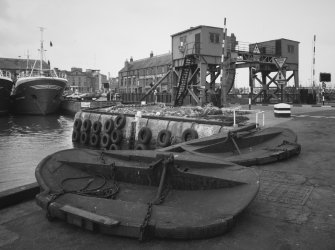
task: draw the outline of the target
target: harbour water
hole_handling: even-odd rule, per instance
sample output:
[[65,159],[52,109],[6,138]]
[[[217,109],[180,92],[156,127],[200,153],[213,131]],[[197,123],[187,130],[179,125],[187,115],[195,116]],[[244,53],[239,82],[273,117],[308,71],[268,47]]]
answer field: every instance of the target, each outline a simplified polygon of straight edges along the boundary
[[73,121],[73,116],[67,116],[56,114],[57,115],[39,116],[13,116],[9,115],[0,117],[0,191],[35,182],[36,181],[34,172],[37,165],[44,157],[57,151],[74,147],[71,140]]

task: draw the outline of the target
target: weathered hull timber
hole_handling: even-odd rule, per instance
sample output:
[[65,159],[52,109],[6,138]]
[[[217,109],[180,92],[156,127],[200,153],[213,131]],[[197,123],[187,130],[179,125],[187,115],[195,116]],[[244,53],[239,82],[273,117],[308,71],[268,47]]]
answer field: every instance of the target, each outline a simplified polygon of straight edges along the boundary
[[153,151],[106,151],[83,149],[71,149],[58,152],[45,158],[36,168],[36,178],[41,188],[41,193],[36,196],[37,203],[46,210],[50,218],[55,217],[84,228],[108,234],[139,238],[141,240],[153,237],[163,238],[190,239],[206,238],[222,234],[231,228],[235,217],[246,208],[255,197],[259,188],[259,177],[252,169],[243,167],[235,164],[197,156],[183,156]]
[[297,143],[297,135],[292,130],[278,127],[271,127],[263,129],[254,129],[241,131],[240,129],[230,131],[228,134],[218,134],[204,138],[194,140],[160,149],[159,151],[176,153],[190,155],[197,155],[213,159],[229,161],[241,165],[246,166],[267,164],[273,162],[286,159],[299,154],[301,150],[301,145]]

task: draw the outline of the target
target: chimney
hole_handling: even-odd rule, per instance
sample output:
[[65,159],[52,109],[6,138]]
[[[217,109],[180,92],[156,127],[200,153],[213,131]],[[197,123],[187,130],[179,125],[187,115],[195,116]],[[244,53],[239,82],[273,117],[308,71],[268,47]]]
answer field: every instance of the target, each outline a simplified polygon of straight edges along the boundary
[[150,58],[152,58],[154,54],[153,55],[153,51],[151,51],[150,54]]
[[133,61],[133,57],[130,57],[130,63],[134,62]]
[[129,64],[128,59],[126,59],[125,63],[125,67],[128,68]]

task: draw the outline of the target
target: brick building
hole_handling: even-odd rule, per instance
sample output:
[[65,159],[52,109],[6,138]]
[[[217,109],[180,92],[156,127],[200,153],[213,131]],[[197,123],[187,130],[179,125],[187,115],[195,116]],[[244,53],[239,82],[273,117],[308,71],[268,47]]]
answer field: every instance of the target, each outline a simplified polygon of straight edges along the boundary
[[69,83],[69,86],[71,90],[76,91],[80,93],[89,92],[95,92],[102,91],[103,89],[103,82],[107,82],[107,76],[100,73],[100,70],[96,70],[88,69],[87,68],[85,72],[80,68],[73,67],[70,71],[66,71],[67,78]]
[[[30,59],[30,60],[18,58],[0,58],[0,69],[9,71],[11,73],[13,80],[16,80],[16,76],[21,72],[26,71],[30,71],[32,67],[36,68],[40,68],[40,60]],[[43,69],[50,69],[50,67],[48,63],[44,61],[43,62]]]
[[[169,70],[172,62],[172,58],[170,53],[154,56],[151,51],[149,58],[141,59],[135,61],[131,58],[125,62],[125,66],[119,71],[119,93],[144,93],[151,88],[153,84],[161,79]],[[157,88],[157,92],[171,92],[170,76],[168,76]]]

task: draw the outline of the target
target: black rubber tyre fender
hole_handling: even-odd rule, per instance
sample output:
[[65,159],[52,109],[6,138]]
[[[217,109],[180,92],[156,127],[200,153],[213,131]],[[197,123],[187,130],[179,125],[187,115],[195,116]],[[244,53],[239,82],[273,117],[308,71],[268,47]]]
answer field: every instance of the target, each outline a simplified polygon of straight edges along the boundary
[[117,129],[121,129],[125,126],[126,122],[126,116],[123,114],[119,114],[115,119],[115,128]]
[[80,138],[80,131],[74,129],[72,133],[72,142],[79,142]]
[[82,122],[82,127],[83,131],[87,132],[90,131],[91,127],[92,124],[90,119],[85,119],[83,123]]
[[96,134],[99,134],[101,131],[102,125],[100,121],[94,121],[92,125],[92,132]]
[[148,150],[149,148],[149,146],[141,143],[140,143],[135,146],[135,150]]
[[82,120],[80,118],[76,118],[78,119],[75,119],[73,126],[73,129],[79,131],[81,128],[82,124]]
[[185,130],[182,134],[182,141],[184,142],[189,141],[195,139],[199,138],[198,137],[198,135],[197,131],[191,128],[189,128]]
[[120,146],[116,144],[111,144],[109,148],[109,150],[120,150]]
[[90,139],[89,142],[90,146],[97,147],[98,147],[100,140],[100,136],[97,134],[93,133],[90,135]]
[[170,145],[171,143],[171,135],[172,135],[171,131],[164,129],[165,130],[161,130],[158,134],[157,139],[157,144],[162,147],[166,147]]
[[108,149],[112,142],[111,140],[111,136],[107,133],[106,132],[101,136],[101,140],[100,143],[101,147],[106,148]]
[[111,140],[113,144],[118,144],[122,141],[123,135],[122,136],[122,131],[117,129],[114,129],[111,134]]
[[140,129],[138,133],[138,142],[144,144],[148,144],[150,141],[152,137],[152,133],[151,129],[147,127],[144,127]]
[[82,131],[80,134],[80,143],[85,145],[88,144],[89,140],[90,136],[89,138],[89,132],[85,131]]
[[107,120],[104,124],[104,130],[106,133],[110,133],[114,130],[115,126],[114,120],[111,118]]

